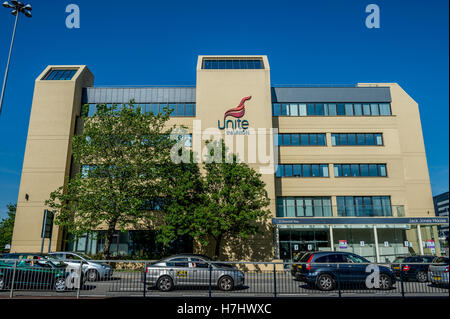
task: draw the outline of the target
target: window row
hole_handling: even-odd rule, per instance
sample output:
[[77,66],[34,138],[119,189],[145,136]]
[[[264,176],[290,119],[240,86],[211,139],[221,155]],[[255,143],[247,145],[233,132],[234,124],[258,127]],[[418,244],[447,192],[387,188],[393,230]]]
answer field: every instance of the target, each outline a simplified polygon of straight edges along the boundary
[[333,146],[372,146],[374,145],[379,146],[383,146],[383,138],[381,133],[332,133],[331,136],[331,141]]
[[[390,196],[337,196],[337,208],[338,216],[343,217],[370,217],[383,216],[387,217],[392,216],[392,209]],[[277,197],[276,202],[276,213],[277,217],[327,217],[332,216],[332,212],[331,197]]]
[[334,176],[337,177],[386,177],[387,175],[386,164],[334,164]]
[[325,217],[332,216],[332,212],[331,197],[277,197],[276,202],[276,213],[277,217]]
[[389,103],[330,103],[326,104],[322,103],[273,103],[273,116],[294,116],[292,117],[300,116],[391,116],[391,108]]
[[326,146],[326,133],[317,133],[319,134],[313,133],[293,133],[291,134],[283,133],[278,135],[276,140],[278,146]]
[[328,164],[278,164],[276,172],[276,177],[329,177],[329,169]]
[[[165,108],[168,108],[171,116],[188,117],[194,117],[196,114],[196,110],[195,103],[153,103],[151,104],[134,104],[134,108],[136,109],[140,107],[143,114],[153,113],[154,114],[159,114],[157,113],[165,114]],[[97,104],[89,104],[89,108],[87,114],[83,114],[89,116],[87,117],[91,117],[96,113]],[[114,104],[106,104],[106,106],[111,108]],[[119,108],[122,107],[122,104],[118,104]]]
[[355,216],[392,216],[392,210],[390,196],[337,196],[337,202],[338,216],[348,217]]
[[46,74],[42,80],[71,80],[74,75],[77,71],[77,70],[72,69],[66,70],[52,70]]
[[205,69],[263,69],[263,65],[261,59],[228,59],[224,60],[212,59],[204,59],[202,68]]

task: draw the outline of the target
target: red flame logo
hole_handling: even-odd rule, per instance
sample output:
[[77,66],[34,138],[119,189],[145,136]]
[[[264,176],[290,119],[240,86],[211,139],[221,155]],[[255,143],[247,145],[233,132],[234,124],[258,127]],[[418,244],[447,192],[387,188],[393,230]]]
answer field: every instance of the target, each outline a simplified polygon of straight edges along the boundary
[[237,118],[241,118],[245,113],[245,101],[250,100],[252,96],[248,96],[243,98],[242,99],[237,107],[231,109],[225,112],[224,117],[224,122],[226,118],[226,117],[231,116]]

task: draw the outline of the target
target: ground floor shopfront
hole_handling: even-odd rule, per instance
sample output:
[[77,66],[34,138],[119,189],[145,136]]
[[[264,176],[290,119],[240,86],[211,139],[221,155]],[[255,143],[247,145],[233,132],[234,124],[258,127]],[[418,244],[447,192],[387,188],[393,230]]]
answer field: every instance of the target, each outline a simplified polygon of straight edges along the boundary
[[274,234],[275,259],[281,259],[285,261],[290,261],[298,254],[310,251],[337,251],[352,252],[364,257],[373,262],[392,262],[397,256],[414,255],[440,255],[441,251],[438,238],[437,225],[448,223],[448,219],[434,218],[375,218],[371,219],[347,218],[274,218],[273,223],[275,227]]

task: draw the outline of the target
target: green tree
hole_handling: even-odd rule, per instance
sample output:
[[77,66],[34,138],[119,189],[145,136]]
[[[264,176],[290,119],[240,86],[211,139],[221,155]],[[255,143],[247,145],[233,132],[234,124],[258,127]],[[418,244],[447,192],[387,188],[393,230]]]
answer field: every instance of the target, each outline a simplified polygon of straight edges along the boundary
[[[193,222],[194,234],[202,244],[210,244],[209,240],[213,237],[215,245],[214,257],[219,258],[224,239],[231,239],[238,236],[246,240],[250,236],[262,233],[262,227],[269,217],[271,212],[267,209],[270,202],[265,189],[265,184],[261,179],[261,175],[245,163],[238,162],[236,155],[228,152],[222,139],[211,147],[210,158],[204,165],[205,173],[203,185],[204,192],[201,204],[195,211]],[[212,158],[217,159],[212,162]]]
[[[120,106],[98,105],[97,110],[93,117],[82,117],[83,123],[82,133],[73,136],[72,147],[73,161],[75,173],[68,179],[65,187],[61,187],[50,194],[50,199],[45,203],[55,211],[55,223],[65,227],[72,234],[79,235],[101,227],[106,228],[105,243],[103,255],[110,258],[110,247],[116,229],[124,230],[131,226],[138,226],[143,218],[153,218],[143,209],[150,202],[154,202],[165,195],[165,188],[163,182],[162,170],[170,161],[170,151],[175,142],[169,138],[173,128],[167,125],[169,110],[165,110],[163,114],[142,114],[140,107],[135,107],[132,100],[129,105]],[[82,114],[86,115],[86,110],[84,105]]]
[[6,206],[8,210],[7,213],[7,217],[1,220],[0,223],[0,250],[4,249],[6,244],[11,244],[13,232],[15,217],[17,204],[9,204]]

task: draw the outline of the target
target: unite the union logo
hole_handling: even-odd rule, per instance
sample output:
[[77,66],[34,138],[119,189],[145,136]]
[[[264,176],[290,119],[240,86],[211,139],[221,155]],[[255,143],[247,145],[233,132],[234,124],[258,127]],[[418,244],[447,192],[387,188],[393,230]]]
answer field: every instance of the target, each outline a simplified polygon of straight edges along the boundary
[[[247,96],[242,98],[238,106],[234,108],[227,110],[224,115],[223,123],[221,124],[219,119],[218,122],[218,128],[222,130],[227,129],[237,130],[241,129],[246,130],[249,124],[247,120],[241,120],[245,113],[245,102],[251,99],[251,96]],[[236,120],[227,119],[227,117],[234,117]]]

